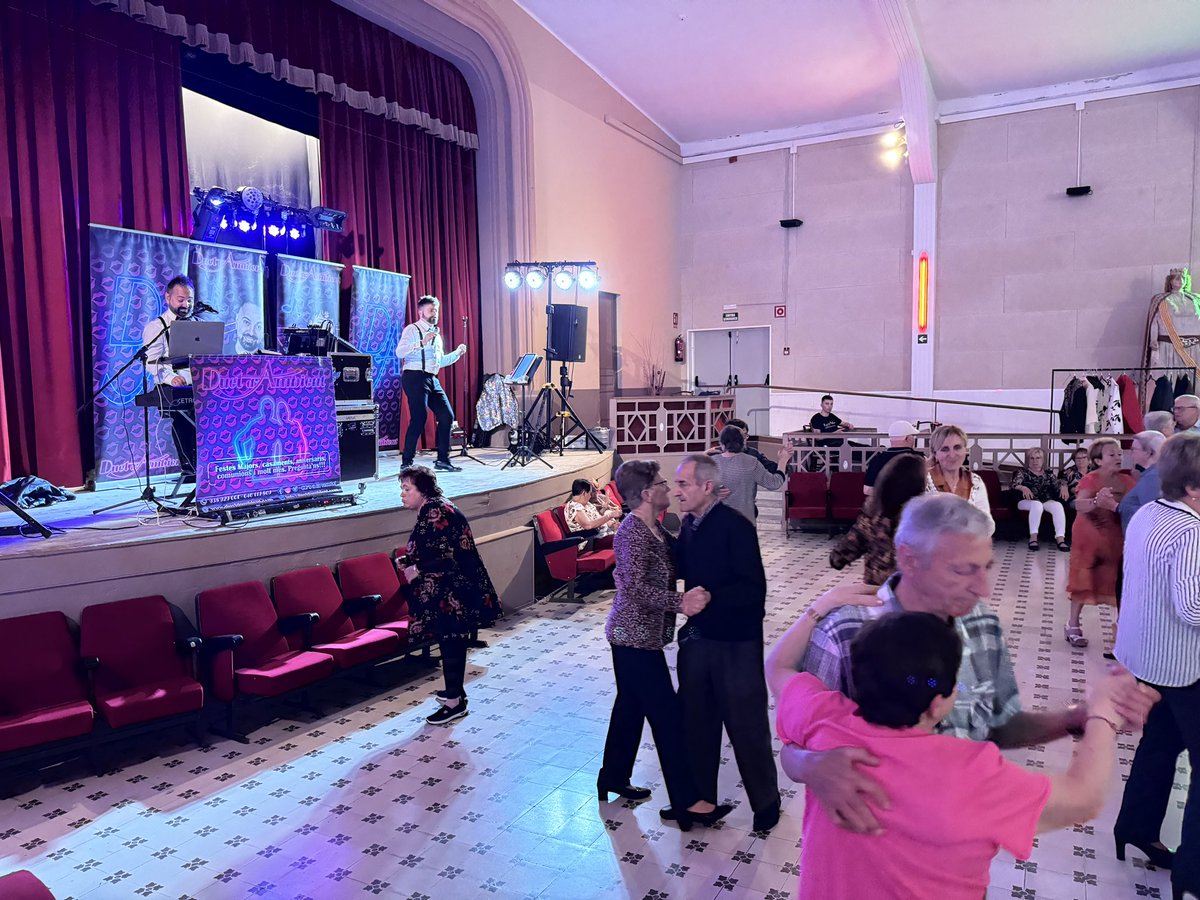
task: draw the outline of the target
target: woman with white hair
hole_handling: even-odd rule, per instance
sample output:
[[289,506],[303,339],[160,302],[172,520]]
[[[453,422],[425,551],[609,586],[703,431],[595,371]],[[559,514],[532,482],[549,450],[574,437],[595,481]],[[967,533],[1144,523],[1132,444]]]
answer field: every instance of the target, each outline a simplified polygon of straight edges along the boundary
[[1142,469],[1142,473],[1136,484],[1120,502],[1118,509],[1121,520],[1122,530],[1126,531],[1134,514],[1144,505],[1158,499],[1162,496],[1161,480],[1157,469],[1158,453],[1168,438],[1158,431],[1148,430],[1135,435],[1132,443],[1131,454],[1134,464]]

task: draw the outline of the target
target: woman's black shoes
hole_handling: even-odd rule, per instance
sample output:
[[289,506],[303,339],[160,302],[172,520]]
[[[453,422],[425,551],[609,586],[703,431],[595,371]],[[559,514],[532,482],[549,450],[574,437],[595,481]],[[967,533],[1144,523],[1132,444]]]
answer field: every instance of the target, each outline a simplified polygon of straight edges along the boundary
[[434,713],[426,717],[426,723],[437,725],[447,724],[460,718],[465,717],[468,713],[468,702],[465,696],[460,696],[458,704],[454,706],[448,706],[445,702],[448,698],[441,697],[439,692],[438,698],[441,705]]
[[598,779],[597,786],[598,799],[602,802],[609,802],[609,794],[616,794],[625,799],[637,802],[645,801],[651,797],[651,789],[642,787],[638,787],[628,784],[621,786],[607,786]]
[[1158,846],[1149,841],[1143,842],[1124,837],[1114,834],[1117,860],[1125,861],[1125,853],[1126,845],[1131,845],[1143,853],[1149,862],[1158,868],[1168,870],[1172,868],[1174,852],[1166,848]]
[[732,812],[733,806],[729,804],[719,804],[710,812],[705,813],[693,812],[685,810],[678,812],[670,807],[661,809],[659,815],[665,821],[675,821],[681,831],[689,831],[694,824],[709,827],[714,825]]

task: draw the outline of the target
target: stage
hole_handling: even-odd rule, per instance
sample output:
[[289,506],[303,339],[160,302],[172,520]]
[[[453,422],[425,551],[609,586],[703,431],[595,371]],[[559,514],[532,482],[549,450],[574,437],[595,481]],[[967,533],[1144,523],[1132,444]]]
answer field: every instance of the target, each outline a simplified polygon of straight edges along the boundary
[[[246,580],[268,580],[275,575],[308,565],[333,565],[340,559],[375,552],[388,552],[405,543],[416,513],[401,508],[397,475],[400,467],[396,452],[380,454],[378,476],[371,481],[343,483],[343,490],[359,495],[355,504],[266,516],[224,525],[209,519],[163,515],[142,501],[96,516],[91,511],[140,495],[140,482],[105,483],[97,491],[78,494],[76,500],[30,511],[43,525],[63,531],[48,539],[7,535],[0,537],[0,602],[4,617],[57,609],[76,619],[83,607],[95,603],[160,593],[193,617],[195,593],[203,589]],[[484,464],[456,457],[462,473],[438,473],[440,486],[468,517],[484,559],[507,607],[515,609],[532,602],[534,540],[532,520],[536,513],[566,501],[573,478],[610,479],[614,454],[575,450],[545,457],[550,467],[536,461],[502,470],[508,452],[492,449],[471,450]],[[170,493],[175,478],[163,476],[153,480],[160,497]],[[20,525],[17,516],[0,508],[0,527]],[[432,466],[433,454],[422,454],[416,462]]]

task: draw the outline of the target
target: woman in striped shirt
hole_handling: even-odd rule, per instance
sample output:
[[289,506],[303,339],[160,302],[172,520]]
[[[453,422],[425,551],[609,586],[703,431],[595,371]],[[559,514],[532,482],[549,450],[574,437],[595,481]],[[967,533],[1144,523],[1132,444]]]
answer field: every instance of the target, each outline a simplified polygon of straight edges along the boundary
[[[1181,433],[1165,441],[1157,463],[1162,485],[1162,498],[1145,505],[1134,514],[1126,534],[1124,580],[1116,656],[1138,679],[1156,688],[1164,698],[1151,709],[1131,769],[1114,829],[1118,859],[1124,859],[1125,844],[1133,844],[1158,866],[1172,869],[1173,897],[1179,900],[1186,892],[1200,898],[1200,779],[1194,769],[1200,761],[1200,433]],[[1160,841],[1160,831],[1172,789],[1177,758],[1186,749],[1194,770],[1183,815],[1182,843],[1173,854]]]

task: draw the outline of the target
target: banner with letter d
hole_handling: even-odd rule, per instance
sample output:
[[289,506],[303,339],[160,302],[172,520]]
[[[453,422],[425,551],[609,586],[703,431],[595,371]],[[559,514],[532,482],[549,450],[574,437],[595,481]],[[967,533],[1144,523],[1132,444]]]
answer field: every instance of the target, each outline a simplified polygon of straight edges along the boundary
[[372,356],[375,401],[379,406],[378,444],[381,449],[398,447],[399,442],[401,393],[400,364],[394,352],[406,320],[410,276],[353,265],[353,290],[351,307],[350,340],[359,350]]
[[264,321],[263,280],[265,252],[229,246],[196,242],[192,244],[190,266],[197,300],[214,308],[217,312],[197,314],[201,320],[224,322],[226,327],[223,352],[230,355],[251,353],[263,349]]
[[340,334],[339,325],[340,281],[342,265],[325,261],[277,254],[276,350],[287,352],[283,334],[284,327],[300,327],[328,322],[334,334]]

